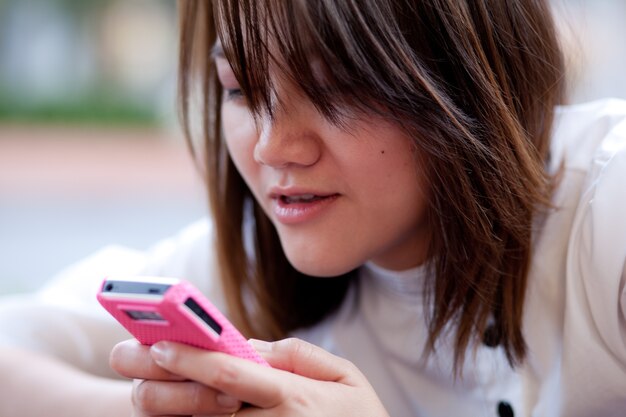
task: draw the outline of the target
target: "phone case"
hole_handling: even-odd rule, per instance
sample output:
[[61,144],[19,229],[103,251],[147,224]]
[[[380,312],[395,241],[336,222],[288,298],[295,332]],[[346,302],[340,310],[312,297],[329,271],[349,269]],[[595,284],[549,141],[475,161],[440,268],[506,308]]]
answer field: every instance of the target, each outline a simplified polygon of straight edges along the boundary
[[137,277],[132,279],[107,278],[103,282],[97,298],[103,307],[111,314],[142,344],[150,345],[162,340],[185,343],[197,347],[222,352],[268,366],[267,362],[260,356],[241,334],[203,294],[186,280],[152,277]]

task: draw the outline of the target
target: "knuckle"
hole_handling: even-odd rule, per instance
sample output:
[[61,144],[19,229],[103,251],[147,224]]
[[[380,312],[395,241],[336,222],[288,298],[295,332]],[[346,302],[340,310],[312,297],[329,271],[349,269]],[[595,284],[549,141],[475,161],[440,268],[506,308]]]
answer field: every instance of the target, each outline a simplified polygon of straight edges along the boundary
[[360,373],[360,372],[357,366],[352,362],[346,359],[341,358],[340,361],[341,365],[346,372],[352,374],[356,373]]
[[203,386],[197,383],[190,383],[189,386],[189,404],[193,410],[198,410],[202,409],[205,403],[204,398],[205,400],[205,391],[203,388]]
[[301,415],[306,414],[307,410],[309,410],[312,405],[306,397],[302,395],[297,395],[289,398],[287,405],[287,409],[290,411],[290,415]]
[[292,361],[299,361],[308,362],[315,357],[316,352],[313,346],[299,339],[295,338],[286,339],[287,343],[287,351]]
[[214,368],[212,377],[212,381],[216,387],[221,388],[233,387],[233,386],[237,385],[238,379],[238,373],[234,367],[231,364],[222,362]]
[[291,355],[294,356],[298,356],[303,355],[308,357],[312,354],[312,350],[310,346],[299,339],[291,337],[292,338],[287,338],[277,342],[277,346],[279,349],[283,349]]
[[312,404],[311,403],[311,399],[310,395],[305,394],[302,390],[292,394],[290,399],[293,407],[297,410],[306,410],[310,408]]
[[302,342],[300,339],[293,337],[289,337],[276,342],[277,345],[282,347],[286,349],[298,349],[302,346]]
[[134,387],[132,397],[132,403],[134,407],[144,411],[152,411],[155,407],[155,401],[156,397],[154,384],[151,383],[151,381],[141,381]]
[[366,379],[358,367],[354,363],[350,361],[345,359],[341,359],[340,365],[340,371],[343,375],[347,376],[350,380],[356,383],[362,382]]

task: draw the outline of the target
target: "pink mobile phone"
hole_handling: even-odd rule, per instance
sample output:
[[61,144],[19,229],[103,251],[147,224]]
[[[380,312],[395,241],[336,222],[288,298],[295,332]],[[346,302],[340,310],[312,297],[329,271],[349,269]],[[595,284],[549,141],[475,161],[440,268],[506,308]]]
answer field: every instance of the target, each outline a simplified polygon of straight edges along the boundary
[[182,279],[155,277],[136,277],[126,278],[108,277],[103,282],[97,297],[102,306],[120,322],[142,344],[150,345],[162,340],[179,342],[210,350],[222,352],[269,366],[240,333],[206,297],[190,283]]

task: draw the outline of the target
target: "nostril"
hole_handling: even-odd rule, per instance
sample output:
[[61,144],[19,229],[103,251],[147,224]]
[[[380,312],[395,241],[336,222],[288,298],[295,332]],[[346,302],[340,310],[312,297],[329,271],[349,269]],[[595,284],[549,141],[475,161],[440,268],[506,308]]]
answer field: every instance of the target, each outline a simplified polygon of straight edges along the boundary
[[283,168],[289,164],[289,160],[282,153],[280,149],[274,149],[266,144],[259,144],[258,142],[254,149],[253,154],[254,159],[258,164],[275,168]]
[[280,145],[257,145],[254,150],[253,155],[254,159],[257,163],[275,168],[284,168],[288,166],[299,166],[304,167],[313,165],[318,162],[321,156],[321,152],[317,149],[317,144],[315,147],[302,143],[290,143],[282,141]]
[[315,164],[321,157],[323,146],[323,140],[308,125],[305,121],[284,116],[264,124],[260,132],[254,148],[253,155],[256,162],[260,164],[277,168],[284,168],[288,166],[309,166]]

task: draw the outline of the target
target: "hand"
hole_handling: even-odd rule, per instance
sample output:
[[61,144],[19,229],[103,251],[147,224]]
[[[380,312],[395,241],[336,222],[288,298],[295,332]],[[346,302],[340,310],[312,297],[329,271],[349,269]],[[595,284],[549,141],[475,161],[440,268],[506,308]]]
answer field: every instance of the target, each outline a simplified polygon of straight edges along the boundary
[[295,339],[289,339],[274,343],[251,341],[256,350],[269,362],[273,369],[269,369],[251,362],[224,354],[204,351],[187,346],[169,343],[159,343],[150,350],[157,365],[170,372],[198,382],[254,406],[240,410],[236,417],[289,416],[322,416],[326,417],[356,415],[364,417],[375,417],[388,416],[373,389],[358,369],[351,363],[303,341]]
[[[196,391],[196,397],[208,395],[207,404],[222,393],[233,399],[253,405],[239,411],[236,417],[291,416],[322,416],[327,417],[353,415],[368,417],[389,417],[376,394],[363,375],[353,364],[312,345],[296,339],[289,339],[274,343],[250,341],[274,369],[269,369],[246,360],[215,352],[210,352],[183,345],[167,342],[159,342],[149,350],[154,361],[150,366],[160,367],[159,372],[193,381],[203,387]],[[168,408],[157,410],[150,404],[144,403],[155,414],[177,414]],[[156,390],[150,394],[144,394],[144,398],[157,399],[156,386],[149,386],[145,389]],[[179,395],[183,398],[193,398],[193,394],[176,391],[167,395]],[[186,414],[207,414],[206,409]],[[203,402],[196,400],[196,404]]]
[[170,415],[184,416],[201,415],[222,415],[229,416],[241,407],[241,402],[206,386],[169,372],[158,366],[152,358],[149,347],[141,344],[134,339],[122,342],[115,346],[110,357],[110,366],[121,375],[134,380],[131,399],[133,408],[133,417],[161,416]]

